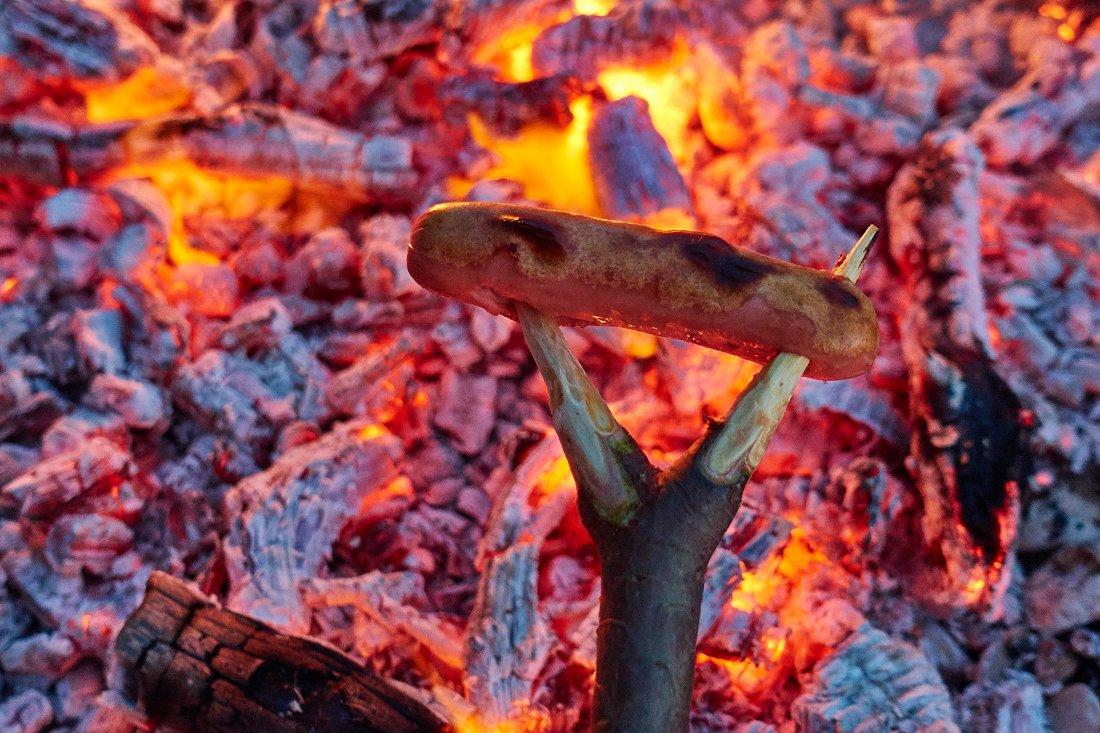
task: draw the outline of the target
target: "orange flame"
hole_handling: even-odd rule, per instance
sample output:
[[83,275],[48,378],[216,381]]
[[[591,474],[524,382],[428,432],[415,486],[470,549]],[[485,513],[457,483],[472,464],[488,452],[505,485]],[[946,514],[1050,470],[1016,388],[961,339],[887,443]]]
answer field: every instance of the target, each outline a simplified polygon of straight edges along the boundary
[[177,110],[189,104],[192,98],[192,91],[179,79],[179,74],[153,66],[147,66],[139,69],[123,81],[107,85],[98,84],[89,86],[84,90],[87,117],[90,122],[101,123],[129,120],[151,119]]

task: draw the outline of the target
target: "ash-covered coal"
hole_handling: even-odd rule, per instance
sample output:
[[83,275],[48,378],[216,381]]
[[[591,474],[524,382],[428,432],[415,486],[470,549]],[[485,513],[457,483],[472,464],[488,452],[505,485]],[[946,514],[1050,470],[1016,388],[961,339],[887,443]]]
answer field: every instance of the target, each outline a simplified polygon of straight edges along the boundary
[[[229,609],[332,644],[419,694],[460,731],[572,731],[588,726],[600,589],[596,553],[578,519],[571,477],[550,425],[545,391],[515,323],[423,292],[403,265],[413,218],[447,199],[523,202],[712,233],[774,256],[825,269],[868,223],[884,228],[861,284],[878,309],[883,342],[871,373],[852,381],[803,384],[709,569],[697,643],[695,731],[1094,729],[1099,708],[1100,466],[1100,19],[1090,2],[912,1],[719,4],[689,0],[337,0],[75,3],[12,1],[0,16],[0,600],[0,730],[146,730],[157,714],[126,698],[113,641],[155,569],[191,581]],[[619,419],[658,464],[669,465],[748,384],[757,367],[734,357],[634,332],[595,327],[565,334]]]

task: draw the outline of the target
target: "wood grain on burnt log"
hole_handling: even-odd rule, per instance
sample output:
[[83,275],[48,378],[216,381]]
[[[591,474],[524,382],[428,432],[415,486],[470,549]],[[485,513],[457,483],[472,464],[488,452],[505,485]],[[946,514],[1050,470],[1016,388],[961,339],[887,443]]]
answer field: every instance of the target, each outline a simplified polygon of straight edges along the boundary
[[215,606],[181,581],[163,573],[152,574],[141,606],[131,615],[116,640],[116,651],[126,678],[127,694],[142,703],[150,716],[166,729],[206,731],[265,730],[272,733],[317,730],[352,730],[391,733],[447,730],[447,725],[440,716],[387,681],[373,676],[360,664],[332,648],[307,638],[281,634],[263,623]]

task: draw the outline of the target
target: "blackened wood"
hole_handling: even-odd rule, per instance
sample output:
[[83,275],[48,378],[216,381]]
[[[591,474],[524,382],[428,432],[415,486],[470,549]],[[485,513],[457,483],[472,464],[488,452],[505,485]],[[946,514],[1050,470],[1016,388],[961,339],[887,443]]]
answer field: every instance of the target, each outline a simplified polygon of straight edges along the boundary
[[282,634],[251,618],[217,607],[179,580],[160,572],[151,575],[143,602],[125,623],[116,641],[116,651],[126,679],[127,694],[143,704],[150,717],[167,730],[225,731],[264,730],[270,733],[351,730],[384,733],[444,731],[449,727],[436,713],[338,651],[306,638]]

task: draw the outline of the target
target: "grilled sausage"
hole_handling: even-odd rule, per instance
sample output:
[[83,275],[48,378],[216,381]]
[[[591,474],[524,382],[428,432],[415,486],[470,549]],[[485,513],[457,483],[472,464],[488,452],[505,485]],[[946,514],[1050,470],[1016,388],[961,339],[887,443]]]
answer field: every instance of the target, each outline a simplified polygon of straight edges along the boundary
[[878,345],[877,319],[871,302],[852,283],[838,276],[778,260],[730,245],[719,237],[699,232],[661,232],[646,227],[521,206],[480,203],[448,203],[431,208],[414,225],[408,258],[409,273],[425,288],[515,318],[514,301],[523,301],[569,325],[597,324],[614,325],[685,340],[762,362],[780,351],[803,355],[810,360],[806,375],[820,379],[842,379],[868,370]]

